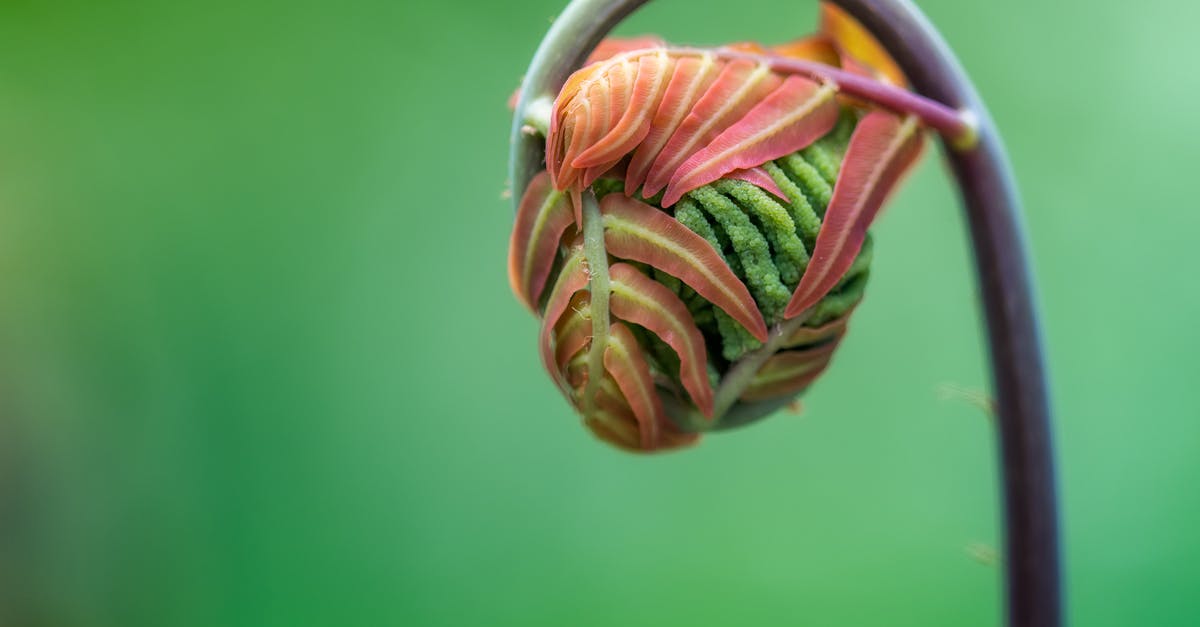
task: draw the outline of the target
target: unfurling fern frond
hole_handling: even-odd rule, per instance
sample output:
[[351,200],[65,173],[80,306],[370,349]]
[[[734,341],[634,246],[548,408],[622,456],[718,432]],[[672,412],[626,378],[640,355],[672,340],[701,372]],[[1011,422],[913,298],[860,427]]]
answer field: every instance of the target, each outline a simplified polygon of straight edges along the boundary
[[872,255],[867,229],[900,177],[917,160],[922,144],[923,112],[903,107],[915,97],[903,91],[904,79],[869,36],[845,15],[825,7],[826,33],[773,49],[746,43],[706,50],[665,47],[657,39],[607,40],[593,55],[588,66],[571,75],[548,109],[545,171],[535,176],[521,197],[510,245],[509,274],[514,293],[543,320],[538,344],[543,364],[593,432],[604,440],[629,450],[659,450],[695,442],[698,432],[742,424],[789,402],[825,371],[863,294]]

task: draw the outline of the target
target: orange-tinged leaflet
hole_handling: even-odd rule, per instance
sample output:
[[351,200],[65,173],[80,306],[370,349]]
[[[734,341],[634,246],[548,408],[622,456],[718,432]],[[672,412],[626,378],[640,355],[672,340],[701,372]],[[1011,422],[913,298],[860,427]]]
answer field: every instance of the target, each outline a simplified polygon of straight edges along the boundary
[[889,194],[919,155],[923,142],[921,127],[913,116],[902,117],[882,110],[871,112],[860,121],[852,136],[819,233],[811,260],[785,311],[785,318],[795,317],[817,303],[840,279],[850,267],[861,248],[867,229]]
[[582,152],[573,162],[579,167],[590,167],[620,159],[631,152],[643,141],[650,130],[650,122],[665,93],[674,63],[663,49],[656,54],[644,56],[638,59],[637,75],[630,101],[622,116],[605,137]]
[[659,209],[619,194],[608,194],[601,200],[600,209],[604,220],[606,245],[609,252],[618,257],[646,263],[679,279],[740,323],[758,339],[765,342],[767,338],[766,324],[747,287],[737,277],[708,242]]
[[543,364],[548,372],[561,386],[565,386],[565,381],[555,359],[555,349],[552,343],[554,339],[554,328],[567,309],[575,293],[585,288],[589,282],[582,249],[578,248],[568,258],[550,294],[544,314],[539,340],[539,348]]
[[568,195],[553,189],[548,173],[544,171],[534,177],[522,198],[518,208],[510,240],[508,265],[510,284],[513,291],[531,311],[537,312],[538,303],[557,255],[559,244],[566,230],[574,220]]
[[721,66],[710,53],[694,57],[685,57],[674,60],[673,70],[664,95],[654,113],[647,133],[632,155],[625,183],[625,195],[632,195],[642,186],[651,168],[673,134],[718,75]]
[[609,302],[613,314],[622,319],[638,324],[654,333],[675,351],[680,360],[680,380],[695,404],[705,416],[711,417],[713,406],[713,392],[707,376],[707,357],[704,339],[683,301],[662,284],[648,277],[629,264],[617,263],[610,267],[612,292]]
[[775,55],[797,59],[814,61],[835,67],[840,66],[840,59],[836,49],[830,39],[824,35],[814,35],[773,47],[769,50]]
[[835,88],[797,76],[789,76],[779,86],[705,146],[686,160],[673,176],[663,198],[663,206],[672,206],[685,193],[714,181],[734,170],[756,167],[804,148],[825,134],[836,124],[839,113]]
[[654,448],[657,441],[660,423],[666,420],[660,399],[657,394],[649,368],[641,349],[629,328],[625,324],[617,322],[610,326],[608,344],[604,351],[603,360],[605,368],[615,381],[636,417],[640,430],[642,447],[646,449]]
[[878,41],[855,19],[835,5],[823,1],[821,5],[821,32],[833,42],[841,58],[842,65],[846,70],[860,71],[880,81],[901,87],[907,87],[907,80],[897,64]]
[[591,319],[588,313],[590,306],[590,293],[586,291],[580,291],[570,300],[567,310],[556,326],[555,333],[555,358],[556,366],[564,371],[569,361],[577,355],[589,345],[593,332]]
[[693,154],[704,147],[723,131],[743,117],[784,80],[764,65],[741,60],[726,62],[724,68],[669,139],[648,173],[642,194],[645,198],[656,194],[665,187],[676,174],[676,170]]

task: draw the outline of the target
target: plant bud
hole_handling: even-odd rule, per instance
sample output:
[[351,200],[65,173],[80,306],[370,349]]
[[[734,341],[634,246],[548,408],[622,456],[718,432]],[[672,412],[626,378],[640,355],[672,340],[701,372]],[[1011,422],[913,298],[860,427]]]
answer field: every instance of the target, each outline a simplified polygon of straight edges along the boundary
[[[905,80],[879,45],[844,13],[825,5],[822,33],[774,49],[746,43],[711,49],[672,48],[653,38],[604,41],[585,67],[568,78],[551,107],[546,138],[546,168],[522,191],[511,239],[509,269],[513,292],[542,322],[537,344],[543,365],[588,426],[600,438],[626,450],[651,451],[695,443],[700,433],[745,424],[784,406],[808,389],[828,366],[866,286],[873,251],[867,230],[893,187],[922,151],[923,129],[919,117],[846,94],[818,69],[825,66],[879,83],[881,89],[902,90]],[[804,61],[809,72],[792,72],[785,59]]]

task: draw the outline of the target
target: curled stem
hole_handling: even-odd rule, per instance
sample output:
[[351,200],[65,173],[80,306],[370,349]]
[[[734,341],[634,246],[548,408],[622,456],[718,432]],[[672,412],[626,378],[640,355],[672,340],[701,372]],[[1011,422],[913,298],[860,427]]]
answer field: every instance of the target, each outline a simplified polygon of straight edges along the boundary
[[989,341],[993,385],[996,398],[1004,512],[1007,619],[1011,626],[1056,627],[1062,623],[1056,489],[1050,408],[1037,311],[1019,199],[1012,170],[997,131],[980,96],[944,40],[910,0],[834,0],[868,29],[890,53],[919,93],[973,114],[977,122],[978,142],[972,150],[946,152],[959,187],[969,227]]

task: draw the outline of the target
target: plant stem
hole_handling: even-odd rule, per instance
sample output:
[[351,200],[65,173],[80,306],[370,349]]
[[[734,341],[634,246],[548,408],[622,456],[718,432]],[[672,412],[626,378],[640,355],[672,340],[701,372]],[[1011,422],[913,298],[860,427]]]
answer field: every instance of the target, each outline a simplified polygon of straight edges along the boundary
[[961,110],[974,112],[979,135],[976,148],[966,151],[947,150],[947,156],[959,185],[969,224],[988,333],[997,416],[1005,510],[1005,554],[1008,624],[1024,627],[1056,627],[1062,623],[1056,489],[1049,402],[1037,314],[1018,195],[1004,148],[983,102],[942,37],[909,0],[833,0],[865,26],[891,54],[919,93]]
[[608,341],[610,318],[609,300],[610,292],[610,279],[607,253],[604,237],[604,225],[596,197],[590,190],[582,195],[582,212],[585,256],[589,273],[590,310],[592,325],[592,335],[588,358],[588,380],[582,399],[585,412],[590,412],[595,405],[595,396],[602,380],[604,371],[603,360]]

